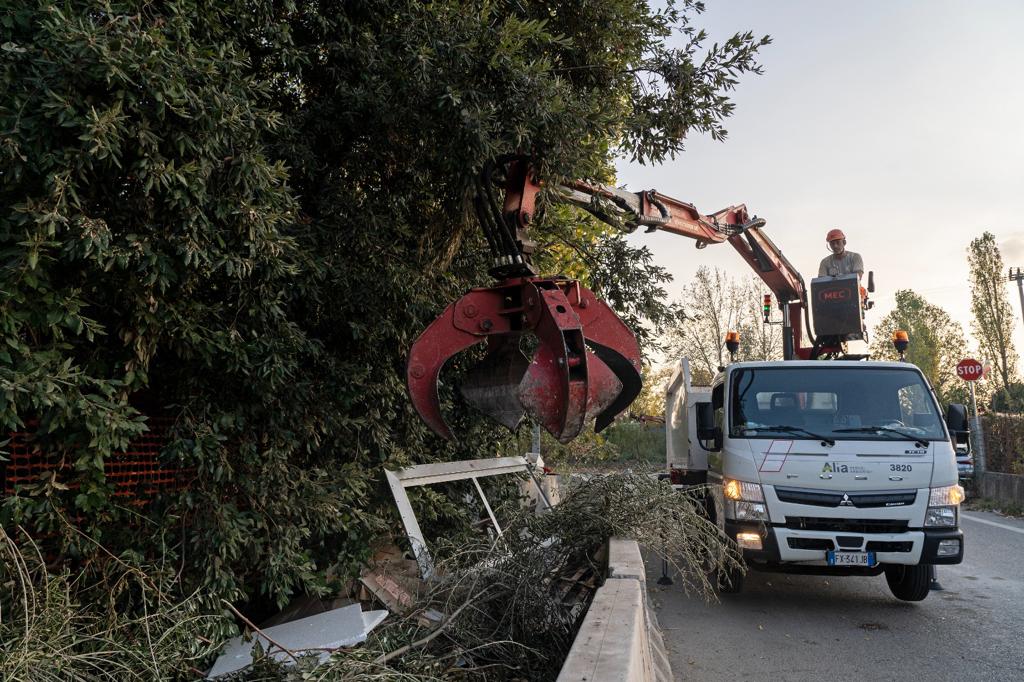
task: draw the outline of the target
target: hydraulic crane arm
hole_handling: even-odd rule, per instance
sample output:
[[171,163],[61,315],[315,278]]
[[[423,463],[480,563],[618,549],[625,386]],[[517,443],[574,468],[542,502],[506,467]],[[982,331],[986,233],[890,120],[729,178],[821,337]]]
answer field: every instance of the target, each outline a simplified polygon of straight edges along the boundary
[[806,291],[802,276],[789,262],[780,250],[762,230],[766,221],[749,215],[745,205],[732,206],[708,215],[701,214],[694,205],[652,190],[636,193],[604,186],[575,182],[559,188],[566,201],[589,211],[606,222],[611,222],[606,214],[594,209],[593,197],[610,200],[626,213],[625,222],[632,227],[646,226],[648,232],[657,230],[695,239],[697,248],[728,241],[760,277],[780,301],[805,300]]
[[[635,192],[577,181],[560,187],[560,195],[564,200],[590,212],[600,219],[611,224],[624,223],[630,227],[646,227],[648,232],[657,230],[695,239],[698,250],[727,240],[774,295],[783,314],[783,354],[785,359],[810,358],[820,353],[838,350],[833,348],[815,348],[807,317],[807,289],[801,275],[763,230],[765,220],[750,215],[744,205],[731,206],[708,215],[701,214],[694,205],[652,190]],[[594,198],[611,201],[622,213],[613,220]],[[811,347],[803,347],[802,342],[801,324],[806,325],[808,338],[813,342]],[[528,176],[522,176],[526,183],[532,182]]]
[[[525,158],[508,157],[484,168],[477,183],[474,206],[495,262],[490,272],[499,281],[493,286],[472,289],[451,305],[417,338],[410,351],[405,377],[413,407],[434,431],[447,438],[452,435],[441,414],[438,386],[441,369],[450,357],[479,344],[487,344],[484,359],[466,374],[460,391],[472,406],[513,430],[527,414],[564,444],[579,434],[587,421],[594,419],[596,432],[608,425],[641,392],[640,352],[634,335],[615,313],[579,282],[562,277],[537,276],[530,261],[535,246],[527,233],[536,216],[541,183]],[[669,232],[694,239],[698,248],[728,241],[774,293],[783,312],[785,359],[815,357],[822,348],[801,346],[800,318],[806,323],[806,290],[802,277],[762,230],[765,220],[750,216],[743,204],[703,216],[693,205],[653,191],[635,192],[576,181],[554,188],[553,198],[581,207],[611,225]],[[522,353],[521,339],[532,336],[536,350],[530,360]],[[499,171],[505,195],[500,205],[494,193]]]

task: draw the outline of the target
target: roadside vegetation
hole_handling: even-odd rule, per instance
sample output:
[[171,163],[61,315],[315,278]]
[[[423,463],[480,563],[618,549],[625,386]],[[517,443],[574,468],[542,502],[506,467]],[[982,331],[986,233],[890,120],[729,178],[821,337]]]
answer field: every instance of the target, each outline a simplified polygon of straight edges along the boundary
[[[75,562],[93,565],[104,552],[177,568],[167,603],[202,602],[204,614],[220,615],[224,599],[252,613],[267,612],[298,594],[328,594],[364,564],[372,541],[399,526],[380,468],[493,455],[508,436],[467,408],[454,388],[473,355],[453,360],[443,377],[442,404],[458,439],[450,443],[434,436],[410,409],[403,381],[406,353],[419,331],[464,290],[490,281],[485,243],[468,204],[482,164],[509,153],[530,153],[545,178],[613,181],[616,158],[656,163],[683,152],[686,138],[701,133],[721,141],[740,77],[759,73],[758,53],[769,41],[746,31],[712,40],[695,25],[704,5],[688,0],[652,7],[636,0],[588,2],[446,1],[139,3],[36,0],[9,6],[0,16],[0,160],[0,393],[0,429],[25,433],[26,451],[45,454],[51,467],[35,480],[11,486],[0,505],[0,525],[12,536],[23,527],[57,576]],[[539,214],[531,227],[540,272],[576,275],[639,332],[646,352],[678,311],[664,296],[670,274],[613,228],[561,207]],[[190,473],[187,487],[160,495],[120,496],[106,476],[112,459],[159,419],[170,423],[163,465]],[[460,498],[426,494],[432,523],[456,532],[468,522]],[[76,601],[103,622],[109,603]]]
[[[539,515],[520,512],[517,499],[496,509],[506,531],[500,538],[469,530],[431,543],[437,575],[405,616],[394,615],[372,633],[366,645],[335,652],[330,661],[320,666],[317,655],[303,657],[289,651],[284,664],[269,656],[274,648],[257,655],[255,664],[231,678],[241,680],[362,680],[509,679],[554,680],[575,636],[595,582],[574,599],[565,598],[581,575],[596,576],[603,570],[600,551],[610,537],[633,537],[680,572],[684,589],[707,598],[715,598],[710,577],[737,565],[738,552],[704,515],[697,497],[677,494],[668,485],[643,474],[586,477],[575,481],[555,510]],[[53,569],[33,542],[22,533],[0,536],[0,581],[5,587],[0,600],[0,678],[12,681],[192,679],[210,664],[231,617],[226,609],[215,615],[206,614],[200,594],[178,599],[175,566],[142,563],[137,556],[114,557],[98,546],[100,558],[78,571]],[[425,626],[420,617],[430,609],[446,616],[438,623]]]
[[974,498],[965,503],[965,508],[969,510],[980,511],[990,511],[998,513],[1005,516],[1017,518],[1024,518],[1024,506],[1020,505],[1010,504],[989,498]]

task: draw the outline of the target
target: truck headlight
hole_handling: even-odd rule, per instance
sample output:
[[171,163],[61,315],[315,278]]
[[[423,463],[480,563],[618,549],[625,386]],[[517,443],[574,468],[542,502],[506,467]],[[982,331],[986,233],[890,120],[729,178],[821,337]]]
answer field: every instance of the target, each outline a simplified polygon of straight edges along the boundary
[[736,521],[768,521],[768,515],[764,503],[741,501],[729,502],[733,507],[733,516]]
[[957,508],[953,506],[941,506],[937,507],[928,507],[924,525],[927,527],[955,527],[957,524]]
[[965,492],[963,487],[959,485],[951,485],[935,488],[930,488],[929,507],[950,506],[956,506],[965,500]]
[[924,523],[925,527],[956,527],[958,523],[958,506],[965,498],[964,489],[959,485],[951,485],[930,489],[929,503]]
[[723,493],[726,499],[738,501],[741,500],[755,502],[764,502],[763,492],[760,484],[747,482],[727,478],[723,480]]
[[736,479],[723,479],[723,494],[725,498],[726,516],[739,521],[768,521],[769,519],[764,500],[763,491],[760,484],[735,480]]

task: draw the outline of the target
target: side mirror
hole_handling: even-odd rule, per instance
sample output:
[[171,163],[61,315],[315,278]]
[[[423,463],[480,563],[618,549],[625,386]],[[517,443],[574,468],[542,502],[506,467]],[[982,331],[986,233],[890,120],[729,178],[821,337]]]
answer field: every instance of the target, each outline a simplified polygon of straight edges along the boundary
[[869,271],[868,276],[867,291],[871,293],[875,293],[875,288],[873,276],[873,271]]
[[946,419],[946,423],[949,430],[953,432],[968,431],[968,419],[966,406],[961,404],[949,404],[947,408]]
[[[714,411],[711,402],[700,402],[695,404],[696,412],[697,434],[698,441],[704,449],[713,452],[721,450],[723,437],[721,429],[714,424]],[[704,445],[706,441],[711,441],[711,446]]]
[[946,422],[947,426],[956,443],[963,444],[969,444],[969,434],[968,415],[966,406],[961,404],[951,404],[947,406]]

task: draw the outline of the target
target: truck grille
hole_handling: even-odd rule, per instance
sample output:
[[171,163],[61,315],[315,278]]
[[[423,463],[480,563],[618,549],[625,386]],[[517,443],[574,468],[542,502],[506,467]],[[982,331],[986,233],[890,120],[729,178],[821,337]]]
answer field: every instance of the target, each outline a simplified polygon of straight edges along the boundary
[[804,550],[820,550],[827,551],[833,549],[833,543],[830,539],[800,538],[790,537],[787,541],[790,548]]
[[784,488],[776,487],[775,492],[779,500],[783,502],[834,508],[841,506],[852,506],[858,508],[871,508],[905,506],[915,504],[917,490],[905,490],[849,493],[792,488]]
[[847,519],[786,516],[786,528],[797,530],[807,530],[831,532],[856,533],[900,533],[908,530],[908,522],[904,520],[864,519]]
[[913,543],[908,541],[869,541],[866,547],[867,551],[886,552],[911,552],[913,548]]

